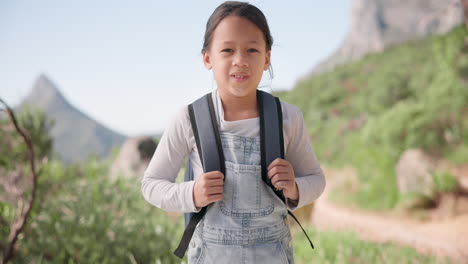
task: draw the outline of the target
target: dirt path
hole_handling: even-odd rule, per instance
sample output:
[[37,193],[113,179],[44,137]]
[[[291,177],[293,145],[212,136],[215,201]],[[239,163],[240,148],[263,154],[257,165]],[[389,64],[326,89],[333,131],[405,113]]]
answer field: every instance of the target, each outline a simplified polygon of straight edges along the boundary
[[318,229],[347,230],[355,231],[360,238],[378,242],[391,242],[406,246],[412,247],[422,253],[430,253],[439,256],[448,256],[458,263],[468,263],[468,214],[459,216],[449,220],[434,222],[425,222],[375,213],[366,211],[341,207],[331,203],[327,198],[331,183],[327,182],[327,187],[325,192],[317,201],[314,206],[314,211],[312,215],[312,221]]

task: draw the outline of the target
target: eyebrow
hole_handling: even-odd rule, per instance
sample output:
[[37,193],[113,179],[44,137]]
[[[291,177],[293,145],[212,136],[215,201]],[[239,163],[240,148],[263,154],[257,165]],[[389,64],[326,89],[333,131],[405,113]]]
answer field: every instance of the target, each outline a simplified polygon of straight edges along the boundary
[[[222,44],[231,44],[235,42],[233,41],[226,41],[222,42]],[[250,41],[246,42],[248,43],[259,44],[259,42],[254,40]]]

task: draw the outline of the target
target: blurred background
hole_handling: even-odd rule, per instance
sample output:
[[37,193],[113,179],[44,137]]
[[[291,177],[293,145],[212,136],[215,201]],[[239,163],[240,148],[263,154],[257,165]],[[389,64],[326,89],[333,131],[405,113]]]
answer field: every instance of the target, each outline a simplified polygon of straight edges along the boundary
[[[9,113],[5,104],[0,104],[0,257],[5,263],[182,263],[172,255],[183,231],[183,215],[163,211],[146,202],[141,194],[140,180],[166,126],[175,113],[202,95],[216,89],[212,73],[204,68],[200,52],[207,18],[222,1],[53,1],[7,1],[0,1],[0,99],[12,108]],[[265,74],[259,87],[302,109],[313,147],[326,174],[327,188],[318,201],[295,211],[317,247],[313,251],[299,228],[292,223],[296,263],[467,263],[468,257],[468,41],[463,0],[342,0],[317,3],[310,1],[252,1],[267,17],[274,41],[272,52],[273,76]],[[29,146],[17,128],[27,131]]]

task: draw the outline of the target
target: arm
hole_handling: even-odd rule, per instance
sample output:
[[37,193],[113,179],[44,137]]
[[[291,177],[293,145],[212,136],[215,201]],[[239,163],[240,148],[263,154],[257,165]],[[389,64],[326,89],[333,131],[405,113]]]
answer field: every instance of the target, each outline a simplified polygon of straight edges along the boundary
[[153,205],[166,211],[187,212],[192,212],[197,211],[193,199],[193,189],[194,181],[175,183],[176,178],[184,159],[191,151],[189,132],[191,128],[188,116],[187,108],[186,107],[178,113],[166,129],[152,158],[144,174],[141,184],[142,193],[146,201]]
[[319,197],[325,188],[325,178],[317,158],[313,150],[305,125],[302,113],[298,108],[292,106],[290,109],[290,113],[291,123],[287,132],[288,144],[285,155],[285,159],[290,162],[294,170],[295,180],[297,185],[299,196],[298,200],[287,199],[287,206],[291,211],[311,203]]

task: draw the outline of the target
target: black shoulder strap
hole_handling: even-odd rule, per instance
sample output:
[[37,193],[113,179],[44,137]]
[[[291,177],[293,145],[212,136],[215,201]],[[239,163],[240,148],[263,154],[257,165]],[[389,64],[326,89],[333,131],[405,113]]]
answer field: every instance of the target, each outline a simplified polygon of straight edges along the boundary
[[[257,97],[260,113],[260,129],[261,151],[261,158],[262,178],[266,184],[270,186],[274,192],[282,201],[286,202],[285,198],[281,190],[276,190],[269,179],[267,169],[269,164],[277,158],[285,159],[284,148],[283,125],[282,109],[280,99],[268,93],[258,90],[257,91]],[[309,241],[312,248],[314,248],[313,244],[309,237],[296,217],[288,210],[288,214],[296,221]]]
[[280,158],[284,159],[284,144],[283,135],[282,112],[280,103],[278,98],[271,95],[271,94],[258,90],[257,91],[257,101],[259,109],[260,122],[261,162],[262,178],[265,183],[272,188],[277,196],[284,201],[284,197],[281,191],[275,190],[268,176],[267,168],[276,158]]
[[[211,93],[209,93],[188,106],[190,119],[198,151],[204,172],[220,171],[225,175],[225,165],[221,142]],[[186,222],[190,216],[190,218],[182,237],[178,247],[173,253],[178,257],[183,258],[196,227],[205,214],[208,206],[204,206],[198,213],[194,213],[185,216]],[[186,179],[191,177],[193,180],[193,173],[190,159],[187,168],[190,172],[186,172]]]

